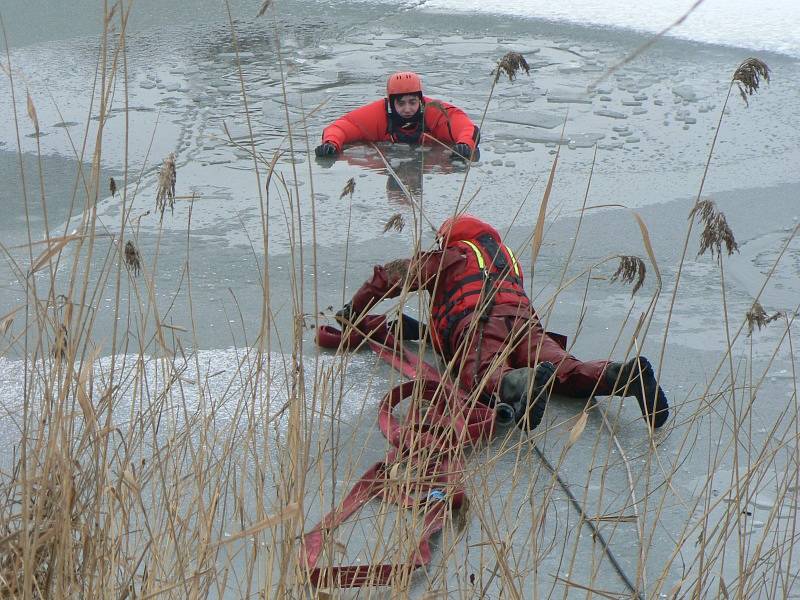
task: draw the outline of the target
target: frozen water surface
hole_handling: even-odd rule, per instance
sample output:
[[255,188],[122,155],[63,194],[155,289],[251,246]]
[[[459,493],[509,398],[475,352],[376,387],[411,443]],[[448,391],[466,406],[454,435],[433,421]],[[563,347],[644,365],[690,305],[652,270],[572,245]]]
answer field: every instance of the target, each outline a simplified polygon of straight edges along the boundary
[[[747,51],[668,39],[587,91],[600,75],[645,39],[633,32],[460,12],[473,10],[562,19],[570,7],[524,10],[520,3],[436,2],[428,5],[282,2],[277,26],[283,62],[279,62],[272,20],[254,20],[255,4],[237,13],[237,49],[219,6],[207,7],[205,17],[159,22],[148,14],[127,44],[127,81],[118,76],[103,139],[99,221],[108,233],[119,230],[123,195],[105,192],[110,175],[122,187],[162,318],[189,353],[174,430],[213,406],[220,432],[247,426],[254,414],[273,428],[262,437],[275,461],[282,450],[296,304],[311,325],[321,310],[328,317],[369,273],[371,265],[410,253],[417,226],[425,246],[433,240],[431,229],[415,219],[403,186],[434,225],[453,212],[466,174],[442,148],[353,147],[335,161],[317,161],[312,154],[324,125],[343,112],[382,95],[386,74],[410,66],[423,74],[427,95],[454,102],[480,121],[491,88],[494,63],[508,50],[522,51],[532,73],[498,81],[482,127],[481,161],[470,168],[461,203],[504,230],[529,274],[530,236],[557,145],[560,150],[544,241],[530,285],[550,328],[570,335],[578,357],[624,358],[640,315],[654,302],[650,331],[636,340],[656,363],[669,319],[662,379],[674,409],[670,424],[650,440],[634,400],[599,399],[578,442],[564,447],[583,404],[558,398],[551,401],[541,433],[529,441],[512,432],[470,455],[468,487],[474,514],[492,517],[521,573],[536,550],[539,594],[579,595],[563,582],[589,582],[620,595],[625,588],[532,447],[537,443],[604,534],[626,572],[644,591],[665,572],[662,594],[697,575],[699,531],[730,531],[720,542],[745,557],[797,535],[797,455],[794,360],[790,349],[798,300],[797,190],[800,141],[794,108],[800,65],[790,55],[766,54],[774,79],[745,108],[733,90],[703,191],[726,213],[740,252],[723,259],[724,274],[709,256],[696,257],[699,225],[692,234],[675,306],[669,307],[690,208],[698,189],[731,74]],[[97,125],[90,95],[96,67],[97,38],[78,33],[13,47],[11,59],[35,102],[43,135],[34,139],[21,90],[16,89],[19,146],[11,110],[0,111],[0,171],[10,210],[0,224],[1,239],[24,270],[30,264],[17,156],[21,144],[33,240],[44,238],[45,216],[38,204],[36,147],[41,150],[51,233],[74,228],[83,199],[77,167],[85,134],[92,147]],[[309,523],[386,449],[375,425],[378,400],[396,376],[365,351],[343,362],[328,350],[315,355],[312,329],[304,329],[307,374],[342,365],[347,375],[335,407],[314,405],[313,377],[306,379],[307,410],[319,420],[315,441],[324,446],[334,423],[342,457],[333,465],[329,453],[307,483]],[[468,516],[465,532],[438,577],[452,589],[485,588],[490,598],[500,589],[480,518]],[[586,198],[586,204],[635,208],[647,226],[663,284],[649,263],[644,287],[632,300],[629,288],[608,283],[619,254],[647,256],[636,219],[626,208],[588,210],[579,224],[577,212]],[[271,374],[250,412],[237,412],[236,401],[249,384],[239,365],[252,365],[267,274],[271,304]],[[19,343],[0,362],[0,401],[4,461],[18,438],[23,365]],[[114,313],[113,280],[95,296],[97,342],[107,355],[115,317],[146,345],[146,376],[157,383],[159,356],[145,332]],[[158,166],[171,151],[177,158],[177,203],[161,217],[154,208]],[[0,316],[26,302],[18,274],[6,261],[1,270]],[[788,315],[748,337],[743,318],[757,295],[768,312]],[[709,0],[707,10],[676,33],[699,41],[730,43],[735,27],[711,39],[689,33],[722,9]],[[157,399],[123,395],[113,419],[123,430],[132,413]],[[795,52],[795,37],[775,35],[769,40],[734,38],[749,46]],[[348,551],[356,556],[371,533],[364,520],[352,526]],[[140,279],[124,283],[123,312],[137,311],[135,290],[148,291]],[[578,23],[600,25],[593,3],[572,3]],[[714,567],[729,585],[737,578],[737,559]],[[399,212],[409,223],[402,232],[383,232],[386,221]],[[100,237],[94,268],[99,272],[111,237]],[[745,415],[746,434],[729,426],[733,408]],[[411,589],[418,597],[434,586],[420,574]],[[660,4],[649,23],[678,16]],[[518,579],[527,598],[535,577],[529,571]],[[778,569],[797,577],[799,554]],[[530,540],[530,522],[544,515],[537,539]],[[637,22],[612,16],[616,25],[649,30]],[[352,198],[339,196],[350,177],[357,183]],[[252,468],[255,456],[243,448],[239,464]],[[734,446],[753,463],[733,465]],[[292,276],[306,287],[302,299],[293,294]],[[0,103],[12,107],[10,88],[2,86]],[[8,331],[19,336],[24,319],[16,318]],[[61,268],[55,284],[63,287],[68,270]],[[96,367],[99,379],[109,363],[102,357]],[[277,165],[267,191],[267,167]],[[149,274],[158,247],[157,274]],[[404,184],[398,185],[380,154]]]

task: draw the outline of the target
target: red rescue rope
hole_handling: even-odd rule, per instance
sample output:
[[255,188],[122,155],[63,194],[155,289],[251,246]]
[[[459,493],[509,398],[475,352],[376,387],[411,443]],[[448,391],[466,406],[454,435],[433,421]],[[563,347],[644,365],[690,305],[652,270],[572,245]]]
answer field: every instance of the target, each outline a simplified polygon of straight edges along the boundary
[[[431,562],[430,538],[444,527],[448,513],[461,507],[466,497],[461,481],[463,470],[461,458],[464,447],[492,437],[495,425],[495,411],[485,405],[469,401],[467,395],[414,353],[404,348],[390,332],[384,316],[369,315],[359,322],[359,331],[353,331],[345,338],[339,329],[328,326],[319,327],[317,343],[327,348],[355,347],[365,341],[380,357],[411,380],[392,388],[381,401],[379,411],[379,428],[392,446],[385,459],[375,464],[366,471],[337,508],[329,513],[302,538],[301,562],[307,570],[311,584],[318,587],[359,587],[367,585],[388,585],[395,579]],[[381,498],[409,509],[417,508],[425,513],[417,547],[405,563],[364,564],[317,567],[328,535],[371,500]],[[425,408],[414,402],[404,424],[393,415],[394,406],[413,396],[429,401]],[[399,481],[391,476],[391,468],[400,462],[417,474],[409,492],[407,480]]]

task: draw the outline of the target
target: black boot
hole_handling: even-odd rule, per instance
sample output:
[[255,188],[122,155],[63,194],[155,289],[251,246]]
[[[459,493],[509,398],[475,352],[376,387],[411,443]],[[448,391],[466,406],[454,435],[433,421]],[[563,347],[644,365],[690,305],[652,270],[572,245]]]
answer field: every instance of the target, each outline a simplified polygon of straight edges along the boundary
[[641,356],[623,363],[615,362],[609,363],[605,375],[609,383],[615,387],[615,392],[636,397],[644,418],[655,428],[660,428],[669,418],[669,408],[666,396],[656,380],[652,366],[646,357]]
[[542,420],[547,400],[546,386],[555,372],[555,366],[549,362],[541,362],[534,368],[527,367],[515,369],[503,376],[500,385],[500,401],[509,405],[514,409],[517,426],[523,429],[530,431],[536,428]]

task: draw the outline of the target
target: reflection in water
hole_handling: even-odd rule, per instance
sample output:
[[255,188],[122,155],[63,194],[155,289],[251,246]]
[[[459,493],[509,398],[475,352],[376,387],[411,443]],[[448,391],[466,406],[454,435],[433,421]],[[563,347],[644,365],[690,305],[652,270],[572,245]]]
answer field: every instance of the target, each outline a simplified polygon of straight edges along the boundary
[[[356,146],[348,148],[334,158],[316,158],[317,164],[325,169],[340,161],[377,173],[386,175],[386,196],[390,205],[408,207],[411,203],[409,195],[415,204],[423,196],[423,180],[425,174],[448,174],[465,171],[464,162],[450,160],[451,152],[448,148],[439,146],[429,147],[398,144],[379,144],[376,149],[371,146]],[[388,161],[391,171],[386,165]]]

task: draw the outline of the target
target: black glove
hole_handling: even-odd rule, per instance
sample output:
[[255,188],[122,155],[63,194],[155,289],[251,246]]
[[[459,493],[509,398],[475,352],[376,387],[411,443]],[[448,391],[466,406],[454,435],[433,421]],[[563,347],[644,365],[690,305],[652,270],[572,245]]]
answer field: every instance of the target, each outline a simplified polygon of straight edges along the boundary
[[400,322],[402,322],[402,339],[405,341],[415,341],[420,340],[426,335],[426,326],[419,321],[403,313],[400,319],[388,322],[389,330],[399,337],[400,329]]
[[333,144],[329,142],[324,142],[315,148],[315,153],[317,157],[323,157],[336,155],[338,151],[337,147]]
[[471,155],[473,160],[478,160],[480,155],[478,148],[476,147],[473,154],[472,148],[467,143],[458,143],[453,146],[451,156],[451,160],[463,160],[465,161],[470,160]]
[[353,311],[352,304],[351,302],[347,302],[335,315],[335,318],[338,323],[344,327],[352,323],[355,315]]

